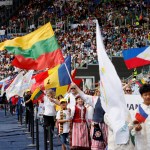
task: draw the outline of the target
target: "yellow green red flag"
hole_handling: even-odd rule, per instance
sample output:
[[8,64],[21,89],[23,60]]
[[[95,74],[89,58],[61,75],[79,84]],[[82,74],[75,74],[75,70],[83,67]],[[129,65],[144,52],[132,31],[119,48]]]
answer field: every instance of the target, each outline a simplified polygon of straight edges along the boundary
[[15,59],[12,62],[13,65],[19,68],[25,69],[30,70],[28,69],[38,70],[42,70],[46,68],[52,68],[59,64],[63,63],[64,61],[64,59],[61,51],[55,36],[54,33],[54,32],[50,23],[48,23],[33,32],[26,35],[22,37],[18,37],[14,39],[5,41],[5,42],[0,43],[0,50],[8,49],[7,50],[7,51],[15,55]]

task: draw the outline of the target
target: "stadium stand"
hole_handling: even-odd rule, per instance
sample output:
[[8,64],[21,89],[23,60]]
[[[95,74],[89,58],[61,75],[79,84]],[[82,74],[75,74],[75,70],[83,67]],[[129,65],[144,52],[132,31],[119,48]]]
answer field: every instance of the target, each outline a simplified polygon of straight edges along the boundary
[[[29,0],[25,1],[21,0],[17,0],[13,5],[8,7],[4,6],[0,7],[1,12],[0,19],[0,24],[2,25],[0,29],[5,31],[0,36],[0,43],[8,39],[12,39],[18,36],[22,36],[28,33],[33,31],[37,28],[50,21],[52,24],[65,58],[68,54],[72,54],[72,67],[75,68],[81,67],[85,67],[89,64],[96,64],[98,63],[96,51],[95,26],[95,19],[97,18],[101,27],[104,43],[107,53],[110,57],[117,56],[122,56],[122,50],[135,47],[140,47],[150,45],[150,30],[149,23],[150,13],[149,0],[141,0],[137,2],[136,0],[117,0],[100,0],[102,1],[94,0],[96,1],[90,0],[79,1],[71,0],[52,0],[54,1],[46,0]],[[14,56],[10,55],[6,52],[0,52],[2,56],[1,63],[5,62],[4,66],[1,65],[1,69],[0,77],[3,78],[9,75],[15,70],[10,64]],[[9,14],[5,13],[9,7]],[[14,11],[10,11],[13,7]],[[11,12],[13,12],[11,16]]]

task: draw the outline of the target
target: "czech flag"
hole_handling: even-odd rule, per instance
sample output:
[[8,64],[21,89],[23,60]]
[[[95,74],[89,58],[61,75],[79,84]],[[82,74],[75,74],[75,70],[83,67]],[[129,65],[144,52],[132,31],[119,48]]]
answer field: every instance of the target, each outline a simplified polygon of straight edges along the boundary
[[135,116],[136,120],[140,123],[146,122],[145,121],[148,116],[148,115],[143,109],[141,106],[142,105],[139,105],[138,110],[138,111]]
[[149,65],[150,63],[150,46],[146,46],[148,47],[136,48],[134,48],[126,50],[123,51],[123,55],[125,63],[128,69],[130,69],[146,65]]

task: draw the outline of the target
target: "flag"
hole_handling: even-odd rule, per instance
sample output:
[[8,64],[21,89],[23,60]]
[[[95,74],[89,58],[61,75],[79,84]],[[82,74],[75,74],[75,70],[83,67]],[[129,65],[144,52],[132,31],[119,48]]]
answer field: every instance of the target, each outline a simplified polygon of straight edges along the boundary
[[110,123],[111,123],[116,144],[125,144],[128,142],[129,138],[129,131],[128,127],[126,123],[126,119],[128,112],[125,100],[121,82],[112,63],[106,53],[103,42],[98,21],[96,21],[96,37],[97,51],[99,64],[100,82],[100,87],[101,91],[103,108],[108,116]]
[[23,77],[23,72],[20,72],[16,77],[8,88],[7,87],[6,94],[8,101],[12,96],[17,95],[21,97],[23,96],[21,92],[20,94],[20,90],[22,85]]
[[139,87],[143,86],[145,83],[146,83],[144,79],[139,79],[141,80],[137,80],[135,83],[140,86]]
[[64,85],[66,86],[57,87],[56,90],[56,96],[63,95],[63,96],[67,93],[68,87],[70,85]]
[[42,99],[43,95],[44,97],[44,93],[40,88],[39,86],[38,88],[36,88],[34,92],[33,92],[31,96],[31,101],[32,99],[33,103],[35,103],[39,100]]
[[148,47],[137,48],[133,48],[126,50],[123,51],[123,57],[126,65],[128,69],[130,69],[146,65],[149,65],[150,63],[150,46],[146,46]]
[[[63,95],[64,96],[67,92],[70,86],[71,85],[64,85],[66,86],[57,87],[56,90],[56,96]],[[71,71],[71,77],[73,82],[79,87],[82,81],[82,79],[75,79],[76,73],[77,73],[77,69],[75,69]]]
[[36,88],[39,87],[43,90],[45,90],[43,83],[44,80],[50,75],[54,72],[55,72],[56,68],[59,68],[60,65],[59,65],[55,67],[46,71],[40,73],[33,76],[31,82],[33,83],[31,89],[32,92],[35,91]]
[[144,121],[147,119],[148,115],[143,109],[141,106],[142,105],[139,105],[138,110],[138,111],[135,116],[136,120],[140,123],[146,122]]
[[5,82],[4,87],[4,91],[6,91],[6,90],[10,85],[13,81],[15,79],[16,75],[11,77],[9,77],[11,78],[6,81]]
[[46,68],[52,68],[59,64],[63,63],[64,61],[64,59],[61,51],[53,31],[52,27],[50,23],[48,23],[33,32],[21,37],[17,37],[17,38],[0,43],[0,50],[8,49],[8,52],[15,54],[15,58],[12,62],[13,65],[19,68],[25,69],[28,70],[32,69],[35,70],[42,70]]
[[5,90],[4,88],[6,83],[10,78],[10,76],[0,81],[1,87],[0,85],[1,89],[1,96],[4,94]]
[[20,91],[20,92],[24,93],[26,91],[24,90],[30,89],[31,84],[31,80],[34,70],[29,70],[23,77],[22,85]]
[[[31,82],[33,82],[31,89],[32,92],[34,92],[37,87],[41,87],[39,86],[43,83],[44,79],[46,79],[49,75],[51,72],[48,70],[37,74],[33,76]],[[43,88],[43,90],[44,90],[44,89]]]
[[[50,71],[54,72],[52,73],[44,80],[43,85],[45,89],[55,88],[58,87],[70,84],[71,82],[70,76],[69,76],[71,73],[71,56],[69,56],[65,59],[65,63],[62,64],[57,66]],[[68,72],[67,70],[68,67]]]
[[[71,71],[71,76],[73,83],[75,83],[79,88],[81,83],[82,83],[82,79],[76,79],[77,69],[75,69]],[[68,89],[67,90],[70,88],[70,85],[68,85]],[[66,92],[67,92],[68,91],[66,91]]]

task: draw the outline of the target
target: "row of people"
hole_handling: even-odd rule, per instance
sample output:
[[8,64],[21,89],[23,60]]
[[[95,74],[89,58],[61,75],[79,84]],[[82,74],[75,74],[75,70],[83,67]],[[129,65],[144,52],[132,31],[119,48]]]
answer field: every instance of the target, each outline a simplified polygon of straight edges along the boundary
[[[59,96],[58,99],[59,100],[55,99],[55,95],[54,91],[50,89],[45,92],[43,100],[43,105],[42,109],[44,110],[43,116],[44,120],[44,126],[51,126],[54,131],[55,121],[55,117],[58,125],[58,132],[60,136],[62,144],[62,149],[65,149],[68,142],[68,136],[69,138],[71,148],[78,148],[78,149],[82,148],[100,149],[104,150],[108,144],[108,149],[115,149],[119,148],[133,150],[133,145],[131,141],[124,145],[116,145],[114,141],[113,135],[113,131],[111,127],[111,123],[109,117],[105,113],[103,109],[102,97],[100,96],[100,92],[96,91],[95,95],[93,96],[88,95],[82,92],[77,86],[73,84],[70,89],[70,92],[67,93],[65,97]],[[149,148],[149,141],[150,139],[148,135],[149,133],[149,118],[150,92],[150,84],[146,84],[141,87],[139,91],[144,101],[144,103],[140,105],[147,115],[146,120],[142,122],[138,122],[138,120],[127,120],[129,126],[131,131],[131,134],[135,136],[136,150],[141,150],[141,147],[145,147],[145,149]],[[24,98],[26,105],[29,109],[29,113],[33,112],[33,104],[30,98],[32,93],[28,90]],[[81,131],[78,134],[77,129]],[[57,110],[55,109],[57,104]],[[84,129],[84,133],[82,129]]]
[[[142,150],[142,147],[145,147],[146,150],[150,147],[149,143],[150,139],[148,135],[149,133],[149,116],[144,123],[138,122],[135,117],[135,120],[127,120],[128,124],[130,128],[131,134],[135,136],[135,147],[134,146],[130,139],[128,143],[121,145],[116,145],[113,136],[113,131],[111,126],[111,122],[109,118],[105,113],[103,109],[103,105],[101,101],[102,97],[100,97],[100,93],[96,96],[92,96],[84,94],[76,85],[73,85],[70,90],[72,91],[66,95],[65,99],[61,97],[59,101],[54,98],[54,92],[51,90],[47,90],[44,99],[44,121],[45,125],[50,125],[54,127],[54,116],[56,116],[58,127],[58,133],[60,137],[62,144],[62,149],[65,150],[68,143],[68,137],[70,141],[70,148],[86,149],[90,148],[94,150],[104,150],[108,144],[108,150],[121,149],[127,149],[132,150],[136,148],[136,150]],[[140,93],[144,101],[139,107],[142,107],[147,114],[149,114],[148,108],[150,104],[150,84],[146,84],[140,88]],[[60,106],[60,111],[59,109],[56,115],[56,112],[54,109],[55,103]],[[92,117],[90,116],[92,113]]]

